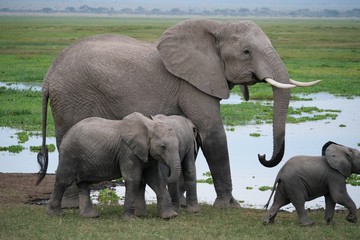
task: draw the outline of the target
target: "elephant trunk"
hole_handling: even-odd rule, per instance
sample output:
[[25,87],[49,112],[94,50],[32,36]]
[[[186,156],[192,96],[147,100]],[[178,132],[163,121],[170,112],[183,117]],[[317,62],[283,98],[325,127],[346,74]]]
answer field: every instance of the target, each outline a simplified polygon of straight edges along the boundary
[[170,183],[174,183],[179,180],[181,171],[181,165],[179,156],[178,156],[176,157],[175,157],[167,164],[170,169],[170,176],[167,178],[167,182]]
[[[280,88],[273,86],[273,98],[274,104],[273,111],[273,152],[272,156],[270,160],[266,160],[265,155],[258,155],[261,164],[266,167],[273,167],[280,163],[283,157],[285,148],[285,131],[286,121],[289,103],[290,97],[290,88]],[[281,83],[285,84],[289,84],[290,82],[289,76],[284,64],[275,52],[271,59],[272,65],[276,70],[273,74],[275,80]]]

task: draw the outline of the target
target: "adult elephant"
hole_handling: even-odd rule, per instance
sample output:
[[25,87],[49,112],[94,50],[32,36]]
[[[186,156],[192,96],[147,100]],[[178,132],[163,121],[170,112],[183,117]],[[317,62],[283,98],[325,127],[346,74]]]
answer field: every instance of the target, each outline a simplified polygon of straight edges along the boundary
[[117,35],[98,35],[83,40],[65,49],[59,54],[46,75],[43,85],[43,146],[39,159],[40,163],[47,156],[45,148],[47,105],[49,98],[55,125],[56,138],[58,147],[67,130],[76,123],[85,118],[95,116],[110,119],[120,119],[135,111],[148,115],[164,114],[169,115],[184,115],[194,123],[201,137],[200,145],[207,161],[212,175],[217,196],[214,205],[223,207],[233,205],[238,206],[232,195],[232,185],[226,137],[220,113],[220,100],[228,98],[230,89],[235,85],[241,86],[245,99],[249,100],[248,85],[266,81],[273,85],[274,110],[273,129],[274,144],[272,157],[267,161],[264,155],[259,155],[259,160],[264,166],[273,167],[281,161],[284,151],[285,123],[290,95],[289,88],[295,86],[290,80],[285,66],[266,35],[256,24],[250,21],[223,23],[211,20],[197,19],[184,21],[166,30],[156,44],[141,42],[129,37]]

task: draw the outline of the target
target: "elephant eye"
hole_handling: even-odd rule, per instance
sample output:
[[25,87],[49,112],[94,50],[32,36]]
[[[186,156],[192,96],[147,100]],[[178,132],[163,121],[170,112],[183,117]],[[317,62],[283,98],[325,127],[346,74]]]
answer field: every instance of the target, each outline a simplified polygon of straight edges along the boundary
[[161,149],[162,151],[166,151],[166,146],[165,145],[161,145]]
[[250,51],[247,49],[246,49],[242,52],[246,55],[250,55]]

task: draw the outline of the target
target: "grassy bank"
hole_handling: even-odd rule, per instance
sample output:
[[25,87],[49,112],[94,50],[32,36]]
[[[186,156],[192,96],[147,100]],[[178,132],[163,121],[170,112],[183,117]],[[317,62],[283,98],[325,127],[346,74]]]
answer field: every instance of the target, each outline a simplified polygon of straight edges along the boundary
[[298,223],[296,213],[280,212],[274,225],[264,226],[261,221],[265,214],[265,210],[245,209],[219,209],[206,205],[201,205],[201,212],[195,215],[182,212],[177,218],[166,221],[156,217],[156,205],[151,205],[148,210],[148,217],[141,219],[136,219],[126,222],[119,217],[122,212],[122,206],[113,206],[97,207],[102,218],[96,219],[83,219],[78,214],[78,210],[66,210],[65,217],[51,217],[46,214],[45,207],[31,205],[14,207],[10,205],[0,205],[0,239],[7,239],[133,239],[227,239],[314,239],[357,239],[360,235],[359,224],[348,223],[345,219],[347,211],[335,212],[334,223],[330,225],[325,225],[322,210],[313,211],[309,212],[309,216],[316,224],[311,227],[301,227]]

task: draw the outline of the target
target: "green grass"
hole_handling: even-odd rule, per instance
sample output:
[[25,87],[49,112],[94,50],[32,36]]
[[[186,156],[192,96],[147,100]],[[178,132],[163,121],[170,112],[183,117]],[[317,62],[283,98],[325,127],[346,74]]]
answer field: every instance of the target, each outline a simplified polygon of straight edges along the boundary
[[316,224],[312,227],[299,227],[296,213],[280,212],[277,217],[274,225],[264,226],[261,219],[265,216],[265,210],[245,209],[220,209],[207,205],[201,205],[201,212],[197,214],[189,214],[182,211],[178,217],[167,221],[157,218],[155,205],[150,205],[148,209],[148,217],[126,221],[122,220],[120,216],[123,210],[122,206],[98,206],[97,208],[102,218],[94,219],[83,219],[78,214],[78,209],[65,210],[65,217],[52,217],[47,215],[43,206],[25,205],[15,207],[10,205],[0,205],[0,239],[7,239],[133,239],[211,239],[224,239],[228,240],[235,239],[302,239],[357,239],[360,234],[359,224],[348,223],[345,219],[347,211],[336,212],[334,218],[334,224],[326,226],[323,219],[323,211],[310,211],[309,216]]

